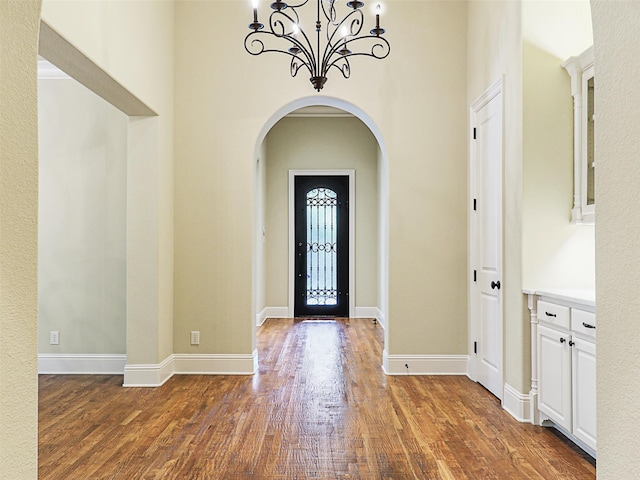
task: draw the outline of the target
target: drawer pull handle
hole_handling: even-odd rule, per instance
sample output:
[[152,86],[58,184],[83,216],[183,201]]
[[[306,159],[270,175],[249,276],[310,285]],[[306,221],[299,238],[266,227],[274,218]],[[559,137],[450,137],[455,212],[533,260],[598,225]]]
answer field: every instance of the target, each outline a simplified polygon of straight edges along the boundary
[[583,327],[591,329],[595,329],[597,327],[592,325],[591,325],[584,322],[582,323]]
[[551,317],[557,317],[557,315],[549,312],[545,312],[546,316]]

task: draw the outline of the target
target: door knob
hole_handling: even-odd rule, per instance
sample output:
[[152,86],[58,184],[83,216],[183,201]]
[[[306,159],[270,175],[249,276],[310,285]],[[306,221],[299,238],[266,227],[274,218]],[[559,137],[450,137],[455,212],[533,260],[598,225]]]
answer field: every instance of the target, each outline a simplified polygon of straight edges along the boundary
[[494,282],[493,280],[491,283],[491,287],[492,289],[496,289],[497,287],[498,291],[500,289],[501,285],[500,281]]

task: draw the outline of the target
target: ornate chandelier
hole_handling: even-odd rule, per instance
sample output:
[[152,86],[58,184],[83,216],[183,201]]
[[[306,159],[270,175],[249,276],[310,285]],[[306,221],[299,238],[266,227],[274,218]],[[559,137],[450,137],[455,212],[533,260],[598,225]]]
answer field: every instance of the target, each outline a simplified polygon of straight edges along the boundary
[[[266,52],[275,52],[291,56],[290,70],[291,76],[295,77],[300,69],[305,68],[309,71],[311,84],[319,92],[327,81],[327,74],[333,68],[339,70],[345,78],[349,78],[351,70],[349,57],[362,56],[384,59],[390,54],[390,43],[382,36],[386,31],[380,27],[381,4],[376,5],[376,26],[367,34],[362,32],[364,25],[363,1],[350,0],[345,4],[349,9],[341,20],[339,20],[335,0],[316,0],[317,12],[315,23],[316,39],[314,46],[312,33],[309,37],[304,31],[298,11],[311,1],[305,0],[295,5],[290,5],[280,0],[275,0],[270,6],[273,11],[269,16],[267,27],[258,21],[258,0],[253,0],[253,22],[249,24],[250,33],[245,37],[244,47],[252,55],[259,55]],[[323,23],[325,32],[323,36]]]

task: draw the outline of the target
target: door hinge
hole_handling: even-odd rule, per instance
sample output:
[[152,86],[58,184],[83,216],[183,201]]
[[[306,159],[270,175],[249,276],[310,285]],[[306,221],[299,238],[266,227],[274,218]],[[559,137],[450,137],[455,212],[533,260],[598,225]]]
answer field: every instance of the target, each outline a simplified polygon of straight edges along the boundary
[[477,341],[474,341],[474,354],[477,354]]
[[474,270],[473,273],[473,281],[476,282],[477,282],[477,270]]
[[474,127],[473,130],[473,139],[476,140],[477,136],[476,127]]
[[476,211],[477,209],[477,199],[474,198],[473,201],[473,210]]

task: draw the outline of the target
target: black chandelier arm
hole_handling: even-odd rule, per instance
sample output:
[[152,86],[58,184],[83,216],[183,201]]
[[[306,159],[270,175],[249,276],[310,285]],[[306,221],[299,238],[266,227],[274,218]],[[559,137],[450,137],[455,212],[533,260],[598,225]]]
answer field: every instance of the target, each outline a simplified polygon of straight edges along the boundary
[[290,73],[292,77],[296,76],[298,72],[302,67],[306,67],[312,77],[314,75],[312,70],[309,64],[298,57],[294,55],[291,55],[292,57],[290,65]]
[[[263,30],[254,30],[245,37],[245,50],[249,53],[256,56],[265,53],[282,53],[292,57],[291,67],[292,77],[304,65],[313,77],[316,73],[317,65],[315,53],[310,40],[306,33],[301,29],[294,33],[294,25],[299,25],[299,16],[294,7],[288,6],[287,11],[292,12],[291,16],[282,10],[275,10],[270,14],[267,29]],[[290,49],[269,47],[265,46],[269,39],[286,40],[291,44]],[[310,0],[305,0],[300,6],[306,3]],[[290,24],[291,32],[287,31]],[[298,62],[294,61],[298,57]]]
[[292,11],[295,17],[294,18],[281,10],[272,12],[269,16],[269,26],[270,32],[274,35],[279,37],[283,37],[287,35],[286,29],[285,22],[295,26],[300,24],[299,16],[294,8],[288,8],[288,10]]
[[[299,53],[304,53],[307,60],[287,50],[284,50],[272,48],[267,48],[264,41],[260,38],[251,38],[259,36],[266,37],[285,38],[295,45],[303,46],[300,42],[292,38],[279,36],[269,32],[259,32],[250,32],[245,38],[244,46],[246,51],[250,54],[256,56],[266,53],[280,53],[292,57],[291,64],[291,72],[292,76],[295,76],[300,68],[306,67],[311,75],[314,75],[315,68],[315,64],[310,62],[309,56],[304,48],[301,48]],[[294,62],[300,62],[296,64],[294,69]]]
[[[326,51],[323,60],[321,71],[325,77],[331,68],[339,69],[345,78],[349,78],[350,74],[350,65],[347,59],[348,57],[363,56],[372,57],[378,59],[384,59],[390,54],[390,43],[383,37],[372,35],[368,35],[354,38],[345,43],[340,42],[335,45],[332,45],[330,50]],[[369,43],[373,42],[369,50],[354,51],[365,41]]]
[[298,4],[294,4],[287,2],[287,7],[293,9],[299,8],[302,7],[307,4],[310,0],[303,0],[302,2]]
[[[326,34],[327,42],[324,53],[324,57],[328,58],[344,44],[345,37],[341,36],[342,32],[341,31],[343,26],[347,26],[349,32],[348,37],[352,37],[353,40],[362,31],[364,20],[363,13],[359,10],[354,10],[338,23],[327,22],[327,30]],[[352,41],[347,38],[347,42]]]
[[[334,55],[338,53],[344,57],[348,49],[348,45],[358,39],[357,35],[359,35],[362,30],[364,22],[364,16],[361,10],[353,10],[337,24],[327,23],[327,41],[323,55],[323,64],[327,64]],[[349,34],[345,37],[340,35],[343,26],[347,26]],[[330,28],[331,25],[335,28]]]
[[[298,53],[303,53],[307,59],[308,64],[315,67],[317,63],[314,50],[310,40],[305,31],[299,27],[300,24],[298,12],[294,9],[305,4],[309,1],[305,0],[302,4],[295,6],[289,6],[287,10],[291,10],[295,18],[281,11],[275,11],[270,14],[269,19],[269,25],[270,31],[262,33],[271,34],[279,38],[283,38],[290,42],[301,51]],[[284,20],[279,17],[284,17],[292,26],[292,33],[287,33]],[[298,34],[293,33],[293,25],[298,25]],[[304,39],[304,43],[297,39],[295,35],[301,35]],[[295,53],[289,52],[284,53],[295,55]],[[310,73],[313,75],[313,69],[310,69]]]
[[371,46],[370,52],[353,52],[345,54],[336,53],[332,61],[330,56],[325,59],[322,70],[326,76],[329,71],[334,68],[340,71],[345,79],[350,77],[350,68],[349,57],[363,56],[376,58],[377,59],[384,59],[390,54],[390,45],[386,38],[374,36],[367,36],[365,37],[360,37],[354,40],[376,39],[376,43]]
[[331,1],[327,2],[328,6],[329,6],[328,11],[324,1],[321,0],[322,7],[322,11],[326,19],[329,23],[335,23],[336,17],[337,19],[337,13],[335,5],[335,1],[329,0]]
[[245,37],[244,44],[245,49],[250,55],[257,56],[267,51],[264,43],[261,39],[257,38],[252,38],[259,32],[251,32]]
[[345,79],[350,78],[350,73],[351,69],[349,60],[348,60],[347,56],[339,56],[329,64],[328,62],[324,68],[324,70],[326,76],[332,67],[340,71]]
[[[339,57],[336,60],[330,61],[329,66],[341,58],[347,57],[362,56],[372,57],[378,59],[385,59],[390,53],[390,44],[387,39],[381,36],[373,35],[367,35],[354,38],[348,41],[347,47],[351,47],[350,52],[345,54],[341,54],[339,49],[333,49],[331,56],[326,58],[331,59],[334,55]],[[371,46],[367,49],[361,48],[357,51],[357,47],[359,47],[366,42]]]
[[[364,25],[364,13],[360,10],[353,10],[343,18],[340,22],[336,23],[332,22],[327,24],[327,39],[331,42],[336,34],[341,35],[342,27],[346,25],[350,36],[354,37],[360,34]],[[330,36],[329,34],[329,30],[333,30]],[[328,28],[333,25],[332,29]]]

